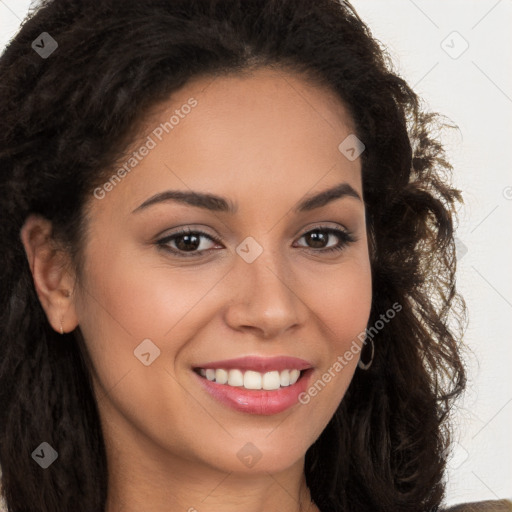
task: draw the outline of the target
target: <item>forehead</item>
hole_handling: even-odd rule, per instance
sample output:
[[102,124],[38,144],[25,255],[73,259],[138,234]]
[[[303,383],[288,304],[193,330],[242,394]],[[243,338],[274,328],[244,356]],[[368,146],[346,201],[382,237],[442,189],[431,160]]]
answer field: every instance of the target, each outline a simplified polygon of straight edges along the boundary
[[[125,212],[130,212],[149,196],[166,189],[209,191],[231,197],[238,203],[278,200],[288,194],[297,200],[307,192],[345,181],[360,191],[360,160],[348,160],[337,148],[344,139],[354,133],[353,122],[345,106],[337,96],[327,88],[311,84],[301,76],[275,69],[261,68],[250,73],[198,78],[190,82],[152,110],[145,120],[124,164],[127,171],[102,202],[104,207],[115,204]],[[241,194],[252,190],[257,195]]]

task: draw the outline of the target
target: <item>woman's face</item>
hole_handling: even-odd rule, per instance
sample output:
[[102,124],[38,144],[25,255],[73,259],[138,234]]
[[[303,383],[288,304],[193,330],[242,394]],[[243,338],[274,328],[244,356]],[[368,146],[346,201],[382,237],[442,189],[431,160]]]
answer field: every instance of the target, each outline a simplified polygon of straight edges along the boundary
[[[353,139],[354,128],[345,108],[331,92],[308,84],[299,77],[262,68],[251,75],[196,79],[178,92],[149,120],[125,170],[91,197],[84,265],[74,307],[94,368],[94,384],[107,445],[140,463],[149,459],[161,465],[200,464],[228,472],[280,471],[300,462],[305,453],[325,428],[343,397],[357,367],[359,336],[368,323],[371,301],[371,278],[361,180],[361,165]],[[338,192],[310,201],[314,196],[331,189]],[[171,190],[183,193],[182,200],[172,199]],[[297,372],[285,370],[301,370],[300,378],[291,386]],[[344,356],[348,350],[357,355],[350,359]],[[177,236],[184,228],[192,233]]]

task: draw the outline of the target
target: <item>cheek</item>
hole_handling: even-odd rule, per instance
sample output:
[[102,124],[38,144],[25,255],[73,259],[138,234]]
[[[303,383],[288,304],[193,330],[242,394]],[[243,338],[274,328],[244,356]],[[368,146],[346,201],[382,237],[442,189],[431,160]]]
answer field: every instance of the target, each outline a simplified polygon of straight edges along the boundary
[[[144,258],[126,251],[119,254],[112,254],[107,263],[99,258],[92,258],[88,266],[86,303],[82,308],[85,317],[83,323],[90,323],[93,319],[100,332],[95,333],[97,338],[117,339],[126,349],[134,343],[132,349],[145,338],[162,339],[172,331],[180,328],[180,323],[198,304],[208,293],[220,278],[215,272],[198,272],[191,267],[174,267],[165,263],[163,257],[160,264],[155,256]],[[112,336],[117,331],[117,336]]]
[[325,326],[325,338],[331,340],[331,347],[339,351],[345,351],[347,346],[362,332],[366,329],[370,313],[372,300],[372,284],[370,263],[366,252],[361,251],[361,254],[355,253],[353,257],[349,259],[328,275],[323,277],[323,285],[317,296],[315,303],[319,305],[317,311],[321,321],[321,327]]
[[304,405],[309,418],[314,417],[318,420],[311,424],[311,433],[313,437],[320,435],[342,400],[356,371],[365,330],[370,316],[372,297],[371,266],[368,259],[362,256],[350,260],[331,273],[328,280],[323,277],[320,281],[323,285],[322,293],[317,292],[311,303],[316,305],[314,311],[324,343],[317,346],[324,353],[321,363],[311,377],[308,388],[298,400]]
[[[224,288],[222,279],[227,270],[224,266],[206,265],[200,269],[185,265],[179,268],[152,254],[132,256],[128,250],[114,251],[107,257],[92,249],[87,267],[84,301],[80,306],[80,327],[86,340],[94,369],[97,396],[101,399],[107,392],[116,409],[142,430],[150,428],[155,437],[165,439],[164,425],[178,425],[184,421],[190,427],[181,411],[190,409],[190,398],[178,381],[186,375],[183,370],[183,354],[190,356],[190,343],[217,313],[222,300],[229,296],[232,290]],[[151,363],[147,366],[136,357],[149,352]],[[197,407],[191,415],[203,415],[204,411]],[[113,408],[106,414],[116,416]],[[107,407],[108,401],[104,400],[103,407]],[[144,345],[144,352],[138,349]],[[154,398],[148,402],[147,396]]]
[[[93,364],[95,391],[103,416],[109,419],[104,426],[133,424],[143,431],[150,431],[152,437],[169,443],[169,425],[174,425],[173,449],[177,452],[184,449],[186,436],[176,426],[185,420],[183,412],[192,409],[196,416],[205,414],[195,403],[176,381],[173,365],[182,348],[194,333],[190,326],[191,317],[197,328],[197,316],[201,310],[198,306],[220,278],[213,272],[199,272],[162,266],[156,267],[154,256],[150,262],[138,257],[131,257],[128,251],[110,254],[108,258],[93,250],[87,268],[87,278],[79,307],[79,323]],[[144,340],[151,340],[150,344],[144,341],[151,363],[146,366],[133,351],[142,356],[139,348]],[[111,432],[113,438],[119,433]],[[189,421],[187,427],[192,430]]]
[[[98,242],[89,245],[85,277],[78,307],[79,325],[87,344],[94,368],[104,392],[114,387],[129,373],[127,380],[139,379],[143,388],[148,379],[148,372],[140,376],[141,371],[154,369],[162,361],[155,358],[155,363],[145,367],[133,352],[148,338],[156,346],[151,348],[151,358],[155,357],[159,350],[163,351],[161,340],[164,334],[172,330],[208,289],[208,283],[190,284],[193,274],[186,275],[154,267],[155,261],[148,263],[128,250],[113,250],[114,246],[122,247],[122,244],[106,237],[98,238]],[[171,354],[179,348],[172,345],[166,348]],[[111,240],[103,245],[103,240]]]

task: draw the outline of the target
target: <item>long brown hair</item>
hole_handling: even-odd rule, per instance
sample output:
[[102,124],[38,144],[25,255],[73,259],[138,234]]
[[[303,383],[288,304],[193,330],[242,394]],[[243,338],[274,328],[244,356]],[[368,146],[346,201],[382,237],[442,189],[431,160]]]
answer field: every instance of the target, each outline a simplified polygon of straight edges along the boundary
[[[363,186],[371,245],[373,299],[370,326],[396,302],[403,310],[375,336],[375,359],[368,371],[357,370],[342,403],[321,435],[306,453],[305,473],[312,496],[322,511],[420,512],[437,510],[444,493],[444,471],[449,443],[449,413],[454,399],[466,385],[459,347],[464,319],[464,302],[455,289],[454,208],[461,195],[450,184],[451,167],[436,136],[441,117],[423,111],[418,96],[393,69],[390,59],[348,2],[312,0],[49,0],[29,16],[0,59],[1,94],[0,99],[0,234],[2,241],[0,267],[0,462],[3,472],[3,491],[10,512],[104,511],[108,478],[104,442],[79,330],[61,336],[51,328],[37,297],[19,234],[28,213],[38,213],[52,222],[54,240],[71,252],[77,270],[81,269],[86,203],[95,187],[110,176],[112,167],[129,144],[148,109],[196,76],[240,72],[250,67],[272,65],[292,71],[331,88],[348,108],[366,150],[361,154]],[[58,451],[58,462],[43,472],[30,455],[45,440]],[[31,45],[44,31],[59,45],[44,59]]]

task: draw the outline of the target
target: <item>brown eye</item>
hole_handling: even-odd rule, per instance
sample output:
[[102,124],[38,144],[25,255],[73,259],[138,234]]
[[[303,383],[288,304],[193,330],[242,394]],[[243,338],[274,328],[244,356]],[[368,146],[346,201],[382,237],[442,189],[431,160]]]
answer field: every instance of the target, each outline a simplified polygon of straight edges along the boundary
[[[340,251],[349,244],[355,241],[355,239],[349,232],[329,227],[319,227],[305,233],[300,237],[305,239],[309,246],[309,248],[323,252]],[[338,243],[330,247],[326,247],[331,237],[335,237],[339,239]]]
[[[202,245],[201,239],[205,238],[217,243],[221,243],[220,242],[201,230],[182,230],[167,236],[162,239],[158,240],[157,245],[174,254],[185,257],[196,256],[210,250],[209,248],[205,248],[199,249]],[[174,243],[174,247],[169,244]]]
[[[200,256],[206,252],[209,252],[213,248],[203,247],[202,239],[207,239],[220,245],[220,241],[208,234],[200,230],[195,230],[185,229],[167,236],[157,241],[157,245],[167,251],[179,257],[189,257]],[[357,240],[347,231],[337,229],[330,227],[319,227],[304,233],[300,238],[306,239],[307,247],[315,252],[323,252],[341,251],[348,245]],[[335,245],[328,247],[329,241],[333,238],[337,238],[338,242]]]

